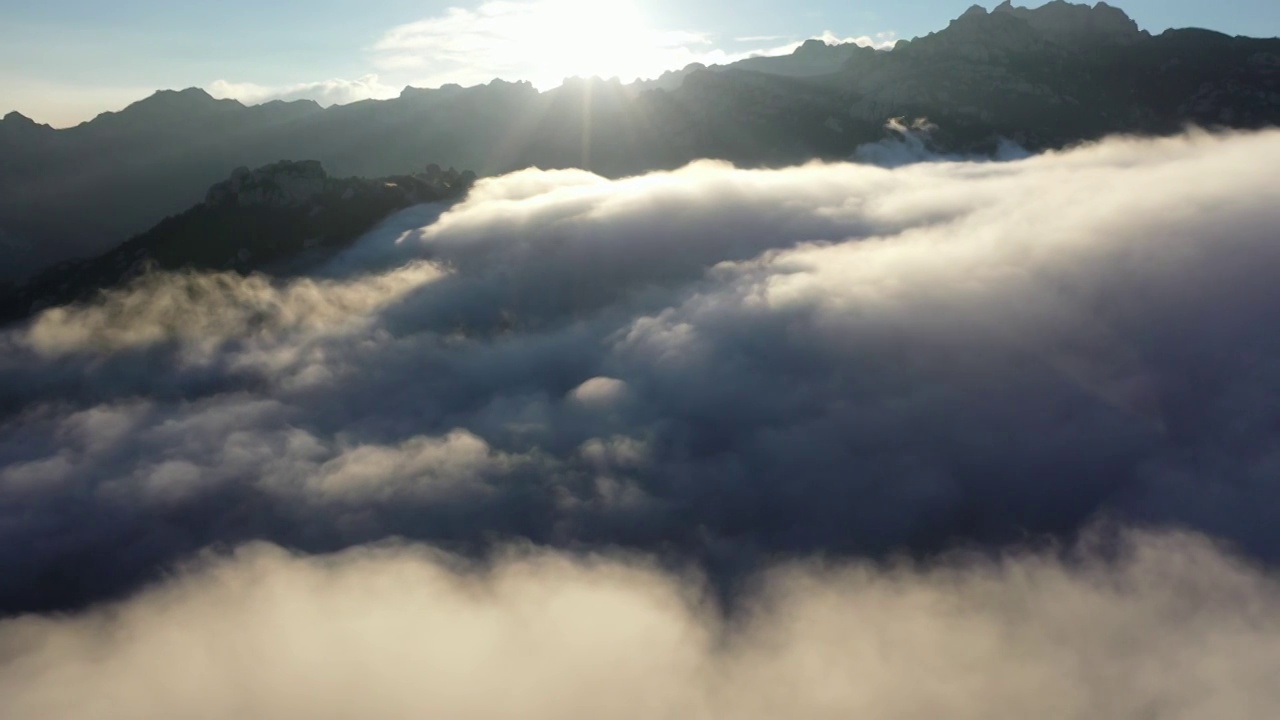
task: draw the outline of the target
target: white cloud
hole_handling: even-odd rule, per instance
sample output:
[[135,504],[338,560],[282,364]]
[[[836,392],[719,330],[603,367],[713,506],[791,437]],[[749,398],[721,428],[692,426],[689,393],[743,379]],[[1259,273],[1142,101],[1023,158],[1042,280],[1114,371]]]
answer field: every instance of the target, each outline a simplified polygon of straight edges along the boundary
[[278,86],[265,86],[247,82],[233,82],[221,79],[212,83],[206,90],[214,97],[235,99],[249,105],[262,103],[274,100],[313,100],[322,106],[340,105],[367,99],[387,99],[396,97],[401,89],[382,83],[377,74],[369,74],[353,80],[337,79]]
[[848,717],[1069,720],[1156,717],[1202,720],[1273,717],[1280,706],[1274,671],[1280,664],[1280,586],[1191,534],[1132,534],[1121,537],[1109,562],[1086,549],[1071,563],[1047,554],[1017,554],[993,561],[968,558],[927,567],[800,563],[776,568],[726,618],[697,580],[660,571],[643,558],[576,557],[512,550],[488,567],[420,547],[396,546],[317,557],[296,556],[269,545],[249,545],[228,556],[207,557],[169,581],[123,603],[72,616],[24,617],[0,621],[0,690],[7,718],[263,718],[463,717],[577,720],[679,717],[700,720]]
[[[474,10],[452,7],[441,15],[390,29],[374,46],[374,61],[379,70],[414,76],[416,85],[435,86],[450,83],[469,85],[485,83],[496,77],[510,81],[525,80],[546,91],[569,76],[620,77],[624,82],[654,77],[696,62],[708,65],[723,64],[752,56],[788,54],[802,43],[795,42],[772,48],[733,52],[716,47],[713,36],[703,32],[655,30],[635,4],[628,2],[599,3],[588,0],[534,0],[530,2],[487,2]],[[852,42],[881,48],[893,45],[893,36],[842,38],[828,32],[819,37],[829,42]]]
[[337,457],[326,462],[306,478],[307,489],[327,498],[354,497],[364,499],[375,496],[390,497],[404,494],[426,496],[450,492],[482,489],[482,476],[488,473],[498,472],[513,460],[495,452],[483,440],[468,432],[459,430],[440,438],[415,437],[395,447],[364,445],[343,449]]
[[256,336],[275,340],[278,332],[335,332],[352,324],[359,325],[369,312],[440,276],[440,270],[426,263],[413,263],[386,274],[349,282],[302,279],[276,286],[265,276],[255,275],[245,278],[233,273],[187,273],[147,275],[128,287],[107,293],[101,304],[53,308],[39,315],[21,341],[42,356],[55,357],[77,352],[110,351],[176,340],[186,341],[192,361],[207,356],[229,339],[249,340]]
[[[254,104],[275,100],[312,99],[323,106],[397,97],[400,87],[385,80],[389,77],[416,87],[436,87],[451,83],[467,86],[487,83],[496,78],[511,81],[529,81],[544,91],[573,76],[618,77],[624,81],[655,78],[668,70],[678,70],[692,63],[722,65],[753,57],[770,57],[790,54],[805,41],[799,40],[744,50],[724,50],[710,33],[653,29],[637,5],[627,2],[596,3],[585,0],[531,0],[519,2],[489,1],[474,9],[450,7],[438,15],[389,29],[371,47],[373,65],[380,71],[353,80],[337,79],[272,86],[218,79],[207,88],[212,96]],[[830,44],[850,43],[884,49],[896,44],[895,33],[845,37],[826,31],[812,37]],[[735,38],[734,43],[786,41],[782,35]]]
[[[484,84],[496,78],[529,81],[544,91],[573,76],[619,77],[625,81],[654,78],[692,63],[725,64],[750,57],[787,55],[803,42],[778,35],[760,35],[731,38],[733,44],[770,43],[763,47],[730,50],[720,47],[722,41],[710,32],[655,29],[634,1],[627,0],[602,3],[589,0],[497,0],[483,3],[476,8],[450,7],[437,15],[388,29],[368,50],[374,71],[355,78],[334,78],[269,85],[221,77],[204,88],[215,98],[231,98],[250,105],[276,100],[312,100],[326,107],[365,100],[396,98],[404,86],[435,87],[449,83],[467,85]],[[55,127],[68,127],[91,119],[104,110],[119,110],[157,90],[151,86],[93,86],[37,81],[0,72],[0,96],[9,99],[11,108]],[[876,48],[891,48],[898,40],[892,31],[852,37],[826,31],[813,37],[829,43],[853,43]]]
[[968,155],[952,153],[939,153],[931,140],[938,127],[925,119],[919,118],[907,123],[903,118],[892,118],[886,124],[885,129],[891,135],[884,140],[859,146],[851,156],[854,160],[884,167],[895,167],[922,162],[949,162],[997,160],[1002,161],[1026,158],[1031,154],[1018,144],[1004,138],[998,140],[994,156]]
[[569,395],[572,400],[586,407],[606,407],[616,404],[625,398],[627,394],[627,386],[625,382],[613,378],[598,377],[588,380],[573,390]]
[[796,50],[808,40],[820,40],[829,45],[855,44],[862,47],[868,47],[881,50],[890,49],[897,43],[896,33],[890,32],[884,32],[878,33],[874,36],[865,35],[857,36],[841,36],[827,29],[822,33],[803,40],[797,40],[768,48],[735,53],[728,57],[730,62],[748,57],[788,55]]
[[635,5],[628,2],[600,3],[577,0],[537,0],[533,2],[487,2],[476,9],[450,8],[442,15],[390,29],[375,45],[375,64],[381,69],[416,73],[423,85],[431,86],[454,82],[465,85],[483,83],[497,77],[511,81],[527,79],[543,90],[556,86],[566,77],[582,75],[617,76],[625,80],[659,73],[694,53],[688,48],[706,45],[709,39],[698,33],[656,31],[650,27]]
[[45,609],[121,595],[203,546],[260,537],[299,548],[332,549],[398,536],[471,549],[522,539],[563,548],[627,547],[704,565],[730,581],[775,556],[934,553],[955,538],[995,549],[1027,534],[1069,536],[1099,514],[1125,522],[1186,526],[1229,541],[1255,557],[1273,562],[1280,538],[1268,513],[1277,504],[1273,388],[1280,385],[1277,207],[1269,191],[1280,182],[1280,134],[1275,132],[1120,139],[1006,163],[942,161],[888,169],[847,162],[749,171],[714,162],[614,181],[579,171],[529,171],[484,180],[456,206],[400,213],[313,279],[274,282],[225,274],[157,276],[86,305],[52,310],[0,335],[0,492],[22,501],[0,504],[0,608]]

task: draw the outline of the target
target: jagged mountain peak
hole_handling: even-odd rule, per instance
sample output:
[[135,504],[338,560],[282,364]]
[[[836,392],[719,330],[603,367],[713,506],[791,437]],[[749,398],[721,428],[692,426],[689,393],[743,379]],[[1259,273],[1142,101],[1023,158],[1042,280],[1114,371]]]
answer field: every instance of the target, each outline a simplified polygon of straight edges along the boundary
[[425,88],[408,85],[404,87],[399,95],[399,99],[449,99],[463,94],[480,95],[509,94],[514,96],[527,95],[538,95],[538,90],[528,81],[507,81],[500,78],[495,78],[487,83],[465,86],[455,83],[448,83],[435,88]]
[[234,169],[229,179],[210,188],[206,196],[206,203],[217,204],[231,199],[241,204],[258,204],[270,201],[291,206],[305,202],[324,190],[328,176],[320,161],[314,160],[293,161],[283,160],[252,170],[245,166]]
[[180,90],[166,89],[159,90],[152,96],[159,96],[195,98],[210,100],[215,99],[205,90],[196,86],[192,86]]
[[230,99],[216,99],[204,90],[196,86],[180,90],[158,90],[148,97],[130,104],[121,111],[102,113],[93,120],[80,126],[85,127],[103,121],[112,126],[139,120],[164,123],[207,118],[231,111],[244,110],[245,106],[238,101]]
[[830,47],[825,41],[817,38],[812,38],[805,41],[793,51],[793,54],[800,55],[823,51]]
[[[984,53],[991,51],[1027,50],[1049,46],[1060,49],[1099,44],[1128,44],[1149,36],[1123,11],[1104,2],[1093,5],[1072,3],[1065,0],[1055,0],[1035,8],[1015,6],[1011,0],[1005,0],[989,12],[982,5],[974,5],[950,23],[946,29],[921,38],[926,46],[935,49],[982,45]],[[919,51],[918,41],[900,42],[899,49],[913,48],[911,52]]]
[[3,116],[2,122],[26,125],[35,125],[36,123],[30,118],[17,111],[12,111]]
[[241,104],[236,101],[218,100],[203,89],[198,87],[191,87],[180,90],[164,89],[158,90],[148,97],[129,106],[168,106],[203,107],[225,102]]
[[1026,21],[1033,27],[1052,36],[1081,39],[1086,38],[1132,41],[1144,34],[1135,22],[1122,10],[1103,2],[1092,5],[1071,3],[1064,0],[1054,0],[1037,8],[1015,7],[1010,0],[1006,0],[992,13],[1009,13]]
[[759,165],[847,157],[860,143],[876,140],[887,117],[928,116],[945,128],[939,143],[962,152],[997,135],[1012,137],[1032,149],[1056,147],[1116,132],[1173,132],[1189,123],[1247,128],[1275,125],[1280,117],[1280,40],[1234,37],[1198,30],[1169,31],[1159,39],[1142,35],[1132,42],[1112,42],[1141,32],[1127,15],[1106,4],[990,0],[953,22],[951,27],[880,52],[853,44],[825,45],[820,38],[780,56],[752,57],[710,68],[695,64],[609,93],[607,84],[571,83],[565,92],[541,92],[527,83],[496,82],[465,88],[405,89],[399,98],[326,108],[296,102],[249,107],[194,89],[160,92],[136,107],[69,130],[35,129],[13,116],[2,125],[0,156],[0,225],[30,240],[32,250],[21,262],[0,263],[0,280],[64,258],[87,255],[199,200],[232,167],[290,157],[318,157],[334,174],[374,177],[403,172],[405,155],[426,156],[491,175],[527,167],[578,167],[616,176],[673,166],[706,156]]
[[278,108],[283,107],[290,106],[309,109],[318,110],[323,108],[318,101],[308,98],[301,98],[293,100],[275,99],[257,104],[256,107]]
[[39,123],[17,111],[12,111],[4,115],[0,120],[0,127],[7,133],[18,133],[22,135],[33,132],[48,131],[53,132],[53,128],[47,124]]

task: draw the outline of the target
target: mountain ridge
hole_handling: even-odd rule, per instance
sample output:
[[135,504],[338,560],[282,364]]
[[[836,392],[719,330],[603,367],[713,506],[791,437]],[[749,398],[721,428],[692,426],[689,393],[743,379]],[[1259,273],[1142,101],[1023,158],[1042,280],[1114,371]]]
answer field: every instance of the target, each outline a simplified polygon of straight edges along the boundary
[[1058,0],[1031,10],[1004,2],[990,11],[977,5],[939,31],[900,43],[890,52],[810,41],[786,56],[748,59],[725,66],[690,66],[652,81],[629,85],[598,79],[574,79],[542,93],[528,83],[495,80],[480,86],[407,87],[393,100],[368,100],[322,108],[311,100],[252,104],[216,99],[200,88],[162,92],[73,128],[57,130],[13,118],[0,122],[0,233],[15,248],[0,277],[17,277],[59,260],[94,255],[199,201],[206,189],[237,166],[256,167],[281,158],[313,158],[340,175],[376,177],[413,171],[413,158],[424,158],[489,175],[530,167],[581,167],[610,177],[670,168],[701,158],[725,159],[749,167],[846,158],[861,144],[878,140],[888,118],[927,117],[942,128],[935,138],[945,150],[965,152],[987,149],[1007,137],[1033,150],[1060,147],[1114,133],[1168,134],[1188,126],[1254,128],[1280,124],[1280,40],[1228,36],[1201,30],[1142,31],[1124,12],[1105,3],[1085,7]]
[[101,255],[84,260],[63,262],[17,283],[0,282],[0,324],[21,320],[47,307],[87,300],[97,292],[121,286],[148,272],[190,270],[267,273],[336,252],[394,212],[416,204],[454,201],[462,197],[475,179],[474,173],[431,165],[416,173],[372,179],[331,177],[319,162],[281,160],[252,170],[246,167],[235,168],[227,179],[208,187],[203,201],[162,221]]

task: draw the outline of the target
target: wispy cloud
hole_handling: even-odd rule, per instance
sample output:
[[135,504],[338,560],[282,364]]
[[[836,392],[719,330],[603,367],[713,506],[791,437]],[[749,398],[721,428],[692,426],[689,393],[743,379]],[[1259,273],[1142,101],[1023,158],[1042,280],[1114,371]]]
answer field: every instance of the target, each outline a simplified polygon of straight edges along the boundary
[[279,86],[269,86],[248,82],[236,82],[220,79],[211,84],[206,90],[215,97],[236,99],[246,104],[255,104],[275,100],[313,100],[323,106],[340,105],[367,99],[385,99],[395,97],[400,93],[398,88],[381,82],[378,74],[369,74],[353,80],[339,78]]
[[[436,87],[446,84],[477,85],[499,78],[509,81],[528,81],[543,90],[558,86],[565,78],[577,76],[617,77],[626,82],[654,78],[693,63],[722,65],[753,57],[789,55],[807,39],[821,39],[828,44],[852,43],[882,49],[894,46],[897,34],[885,31],[874,35],[847,36],[828,31],[808,38],[768,35],[733,38],[739,49],[725,49],[712,33],[654,28],[635,5],[626,2],[603,5],[582,0],[533,0],[526,2],[492,1],[473,9],[452,7],[438,14],[388,29],[368,50],[374,71],[356,79],[339,78],[275,86],[221,79],[208,86],[210,94],[251,104],[275,100],[312,99],[324,106],[395,97],[403,86]],[[742,44],[758,44],[740,50]]]
[[895,32],[882,32],[872,36],[868,35],[854,36],[842,36],[828,30],[820,34],[774,46],[758,49],[736,52],[725,56],[725,61],[732,62],[750,57],[770,57],[790,54],[809,40],[820,40],[829,45],[855,44],[864,47],[870,47],[876,49],[890,49],[897,43],[898,39]]
[[536,0],[532,2],[488,2],[475,9],[450,8],[442,14],[392,28],[374,44],[374,63],[382,71],[414,72],[426,86],[447,83],[473,84],[499,77],[510,80],[527,80],[542,88],[552,87],[567,77],[578,75],[616,76],[626,80],[658,74],[671,67],[690,63],[712,43],[705,33],[655,30],[633,4],[625,2],[604,4],[579,0]]
[[[701,31],[656,29],[632,3],[603,4],[576,0],[535,0],[531,2],[488,2],[475,9],[451,8],[439,15],[392,28],[373,45],[374,63],[379,71],[411,74],[421,86],[433,86],[451,82],[467,85],[486,82],[496,77],[511,80],[528,80],[544,90],[571,76],[617,77],[625,81],[655,77],[696,62],[710,65],[727,63],[748,57],[791,53],[802,41],[734,52],[720,48],[714,35]],[[875,47],[889,47],[896,41],[893,34],[844,38],[829,31],[818,37],[830,43],[852,42]],[[736,41],[762,43],[783,40],[785,36],[757,36]]]

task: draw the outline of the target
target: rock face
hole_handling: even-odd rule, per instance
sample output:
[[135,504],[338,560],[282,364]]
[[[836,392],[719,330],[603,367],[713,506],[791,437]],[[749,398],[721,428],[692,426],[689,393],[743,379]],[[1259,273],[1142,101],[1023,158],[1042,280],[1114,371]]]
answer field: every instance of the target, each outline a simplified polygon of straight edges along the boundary
[[1141,30],[1124,12],[1103,2],[1091,7],[1056,0],[1033,10],[1004,2],[989,13],[976,5],[941,32],[901,43],[875,66],[846,77],[842,87],[851,99],[849,115],[869,122],[889,116],[928,117],[942,127],[941,143],[961,149],[1007,137],[1034,148],[1056,147],[1117,132],[1160,133],[1177,132],[1188,124],[1253,128],[1280,124],[1280,71],[1250,59],[1280,50],[1280,41],[1230,37],[1206,31],[1170,31],[1154,37]]
[[1035,9],[1014,6],[1010,0],[1006,0],[989,13],[981,6],[975,5],[949,24],[947,29],[918,40],[901,44],[917,53],[930,52],[939,55],[954,53],[971,60],[986,60],[1013,52],[1054,51],[1065,53],[1096,50],[1099,45],[1131,44],[1150,37],[1125,12],[1101,2],[1092,7],[1055,0]]
[[241,207],[292,208],[315,204],[320,197],[341,187],[340,200],[349,201],[363,190],[395,188],[408,200],[422,201],[436,195],[450,195],[473,184],[477,176],[471,171],[460,172],[453,168],[443,170],[438,164],[430,164],[421,172],[396,177],[394,182],[389,179],[363,181],[353,178],[330,178],[318,160],[302,161],[280,161],[252,170],[243,166],[233,170],[229,179],[211,186],[206,194],[204,204],[213,207],[230,205]]
[[[429,164],[423,172],[373,179],[330,177],[318,161],[282,161],[252,170],[237,167],[229,179],[210,187],[204,202],[174,216],[104,254],[88,260],[61,263],[21,282],[0,285],[0,323],[20,320],[41,309],[85,299],[97,291],[118,285],[149,269],[190,269],[269,272],[313,255],[338,250],[396,210],[424,202],[450,202],[462,197],[475,179],[475,174]],[[4,252],[3,238],[0,234],[0,252]]]
[[1133,43],[1150,36],[1139,29],[1138,25],[1121,10],[1102,1],[1093,6],[1068,3],[1063,0],[1055,0],[1035,9],[1014,6],[1010,0],[1006,0],[993,10],[993,14],[1003,13],[1011,15],[1024,21],[1031,27],[1058,42],[1092,42]]
[[328,177],[319,161],[281,161],[252,171],[242,166],[233,171],[229,180],[211,187],[206,196],[206,204],[232,203],[242,206],[296,206],[309,202],[327,189]]

